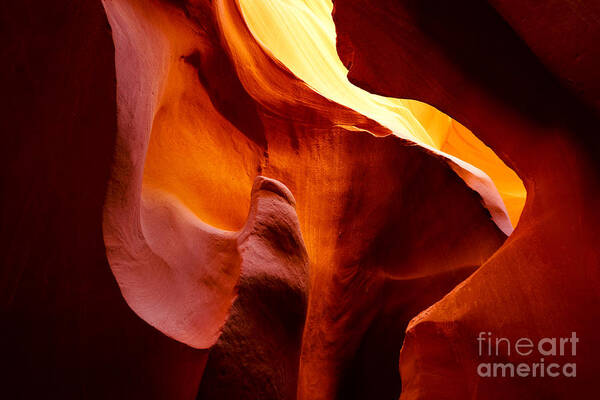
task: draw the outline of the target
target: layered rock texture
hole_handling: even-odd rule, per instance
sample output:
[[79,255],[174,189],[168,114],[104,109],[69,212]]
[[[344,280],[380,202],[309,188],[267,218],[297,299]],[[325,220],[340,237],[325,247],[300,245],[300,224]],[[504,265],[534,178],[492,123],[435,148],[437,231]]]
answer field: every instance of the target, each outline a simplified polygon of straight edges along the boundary
[[[399,2],[322,1],[186,0],[108,0],[38,5],[28,1],[1,5],[6,36],[3,117],[9,128],[3,149],[2,248],[2,345],[5,350],[4,389],[8,398],[329,399],[558,398],[587,393],[597,356],[592,344],[598,286],[597,253],[592,250],[597,223],[595,141],[587,130],[596,126],[597,84],[592,68],[572,62],[525,23],[533,6]],[[482,329],[505,337],[562,336],[575,330],[581,338],[577,380],[477,380],[473,350]],[[584,60],[598,61],[582,41],[595,33],[596,10],[572,6],[566,20],[590,22],[588,30],[555,24],[556,6],[548,4],[536,24],[553,27],[548,36],[574,38],[564,47]]]
[[[517,228],[504,245],[474,274],[442,300],[410,322],[399,363],[403,386],[402,399],[587,398],[597,393],[595,381],[599,351],[595,344],[598,328],[598,256],[597,245],[599,213],[595,200],[598,195],[598,139],[594,132],[598,123],[598,48],[592,44],[600,38],[599,9],[594,2],[579,3],[557,2],[492,2],[382,1],[376,7],[365,1],[336,1],[334,17],[338,31],[338,48],[343,61],[350,67],[349,80],[376,93],[418,99],[445,111],[476,132],[523,178],[529,198]],[[577,378],[480,378],[475,372],[479,360],[476,338],[480,330],[513,340],[520,338],[564,337],[576,332],[580,340],[575,361],[577,365]],[[501,355],[501,360],[518,363],[524,358],[514,353]],[[546,363],[561,359],[546,357]],[[540,362],[532,357],[526,361]]]

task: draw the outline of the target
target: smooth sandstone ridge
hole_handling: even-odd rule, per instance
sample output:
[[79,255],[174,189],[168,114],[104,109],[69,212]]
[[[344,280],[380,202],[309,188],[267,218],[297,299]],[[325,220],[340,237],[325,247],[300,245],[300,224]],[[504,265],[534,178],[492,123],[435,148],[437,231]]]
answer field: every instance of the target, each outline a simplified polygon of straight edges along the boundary
[[[3,162],[0,238],[0,339],[4,363],[3,398],[284,399],[482,399],[589,398],[596,390],[599,279],[596,243],[599,236],[597,139],[599,10],[592,2],[425,1],[299,0],[115,0],[74,2],[21,0],[0,5],[0,20],[6,40],[2,47],[2,119],[7,125],[0,158]],[[477,336],[483,330],[507,338],[578,335],[577,379],[478,379]]]
[[[418,136],[455,130],[463,133],[462,140],[474,139],[476,156],[514,174],[470,133],[442,114],[436,116],[426,106],[389,99],[376,99],[354,87],[355,97],[366,96],[367,109],[339,99],[347,95],[314,89],[312,80],[270,50],[270,42],[258,34],[238,3],[231,1],[161,2],[157,1],[109,0],[104,3],[113,32],[117,80],[118,133],[115,157],[104,210],[104,236],[111,268],[127,302],[142,319],[172,338],[199,349],[213,346],[200,388],[200,398],[331,398],[342,393],[379,393],[383,396],[398,396],[400,382],[395,367],[407,320],[441,297],[479,266],[500,246],[512,227],[502,198],[487,174],[454,155],[443,152],[444,140],[437,136],[438,145],[424,143]],[[409,109],[439,119],[442,128],[426,130]],[[332,35],[323,40],[328,52],[325,61],[338,62]],[[271,332],[260,327],[268,313],[281,327]],[[317,14],[316,3],[309,9],[333,28],[330,14]],[[274,188],[265,203],[263,185]],[[278,303],[264,296],[277,289]],[[295,34],[275,25],[288,38]],[[286,318],[284,304],[289,304],[290,315]],[[285,370],[276,364],[285,359]],[[304,50],[315,52],[311,43]]]
[[[598,349],[595,344],[598,328],[598,223],[600,214],[594,199],[598,199],[598,141],[594,131],[598,123],[598,82],[589,71],[598,69],[597,46],[592,45],[600,38],[599,9],[595,2],[574,3],[525,1],[517,3],[502,0],[486,2],[382,1],[375,6],[363,0],[339,0],[334,11],[340,56],[349,68],[349,80],[380,95],[414,98],[429,103],[465,123],[523,178],[528,200],[516,229],[503,246],[468,279],[409,323],[399,363],[403,389],[401,399],[556,399],[587,398],[597,391]],[[480,361],[476,338],[481,331],[512,340],[566,337],[575,332],[579,340],[576,357],[545,357],[545,362],[577,362],[577,378],[479,377],[476,368]],[[496,361],[506,363],[540,363],[540,356],[521,357],[513,351],[510,355],[503,352]]]

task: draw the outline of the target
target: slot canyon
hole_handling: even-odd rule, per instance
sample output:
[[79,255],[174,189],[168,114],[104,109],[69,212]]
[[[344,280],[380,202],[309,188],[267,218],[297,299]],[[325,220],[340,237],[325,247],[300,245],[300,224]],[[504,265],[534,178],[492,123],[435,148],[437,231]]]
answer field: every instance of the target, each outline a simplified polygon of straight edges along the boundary
[[[588,399],[596,396],[600,291],[599,126],[600,114],[600,6],[597,2],[476,0],[100,0],[40,2],[25,0],[1,4],[4,143],[2,147],[1,266],[2,398],[330,400],[335,399]],[[512,376],[481,374],[485,364],[517,368]],[[540,373],[565,364],[577,371],[537,376],[528,369],[537,364]],[[519,343],[533,343],[526,355]]]

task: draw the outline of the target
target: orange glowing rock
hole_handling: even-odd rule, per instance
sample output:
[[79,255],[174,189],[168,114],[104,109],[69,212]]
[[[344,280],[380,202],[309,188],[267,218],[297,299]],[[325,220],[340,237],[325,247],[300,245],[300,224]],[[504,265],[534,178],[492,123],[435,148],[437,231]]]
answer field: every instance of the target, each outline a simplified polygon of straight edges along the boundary
[[[300,399],[330,398],[343,391],[376,389],[383,395],[398,396],[400,383],[394,368],[407,321],[450,290],[490,256],[500,246],[512,228],[503,202],[489,177],[457,156],[464,153],[468,161],[489,159],[503,171],[510,171],[466,129],[424,105],[392,99],[378,99],[349,86],[338,94],[316,90],[311,83],[301,81],[268,51],[268,40],[257,41],[236,1],[192,2],[180,9],[168,3],[115,0],[105,3],[115,39],[119,106],[119,139],[111,183],[105,207],[104,233],[111,265],[126,300],[138,315],[166,334],[193,347],[206,348],[214,344],[223,328],[201,387],[205,397],[276,396],[298,392]],[[260,302],[261,286],[266,292],[270,281],[286,270],[296,272],[280,279],[283,299],[298,304],[291,323],[295,331],[275,333],[266,340],[281,352],[268,351],[260,336],[265,336],[251,302],[268,311]],[[259,206],[249,197],[251,182],[261,174],[287,185],[296,200],[295,210],[273,209],[298,221],[296,228],[283,228],[273,212],[265,219],[247,218],[248,210]],[[352,375],[379,361],[385,363],[387,374],[365,373],[370,381],[360,388],[352,383]],[[263,233],[256,237],[261,246],[245,249],[241,238],[263,226]],[[301,245],[283,252],[277,250],[288,231]],[[241,357],[238,368],[222,376],[213,372]],[[273,365],[279,357],[290,366],[283,375]],[[337,104],[350,90],[358,103]],[[243,376],[253,377],[254,385],[240,385]],[[327,36],[330,57],[335,54],[331,36]],[[244,353],[240,340],[255,349]],[[241,295],[230,310],[237,287]],[[507,181],[520,183],[512,171]],[[465,149],[473,142],[472,157]]]
[[[597,277],[598,253],[595,249],[600,214],[590,200],[598,196],[597,140],[589,131],[598,124],[597,116],[576,97],[560,86],[539,61],[539,57],[563,78],[575,78],[581,82],[589,81],[589,75],[568,65],[564,51],[582,47],[600,33],[600,25],[588,21],[599,16],[586,4],[574,4],[563,10],[556,2],[536,8],[535,18],[525,10],[533,6],[525,2],[526,8],[502,1],[492,2],[526,37],[535,53],[530,50],[491,6],[481,3],[406,2],[384,1],[374,7],[363,0],[337,1],[334,17],[337,23],[340,53],[350,66],[349,79],[380,94],[416,98],[444,110],[471,128],[520,174],[527,188],[528,200],[515,231],[506,242],[481,268],[444,298],[414,319],[409,326],[400,359],[403,390],[401,399],[585,398],[596,392],[598,350],[594,344],[598,325],[597,307],[599,288]],[[480,332],[491,332],[494,338],[503,337],[514,341],[520,338],[564,337],[576,332],[580,340],[576,358],[577,378],[487,378],[478,376],[477,367],[480,362],[476,338]],[[540,362],[540,357],[521,357],[513,352],[496,357],[497,362]],[[556,47],[554,41],[539,42],[537,37],[569,37],[574,41],[565,47]],[[527,19],[549,30],[528,31]],[[546,357],[545,362],[568,362],[569,358]],[[579,21],[574,24],[551,24],[555,19]],[[593,83],[583,97],[589,100],[594,92]],[[590,29],[581,34],[580,24],[585,24]]]
[[[7,22],[9,72],[20,78],[7,84],[10,103],[2,108],[13,134],[6,139],[9,190],[2,208],[2,238],[3,332],[6,336],[8,397],[78,397],[199,399],[468,398],[585,398],[595,386],[597,349],[593,346],[598,316],[598,254],[594,252],[600,219],[594,199],[598,196],[597,142],[590,134],[598,119],[554,79],[499,15],[503,15],[545,65],[572,89],[590,83],[580,94],[590,106],[597,105],[593,68],[583,67],[541,39],[539,30],[563,41],[553,4],[538,6],[545,13],[531,30],[519,10],[502,0],[493,3],[412,1],[308,0],[103,0],[103,6],[24,2],[5,5],[17,11]],[[505,338],[579,335],[577,379],[511,381],[477,378],[477,336],[483,330]],[[582,14],[596,15],[591,5],[571,5],[582,12],[564,15],[570,22]],[[42,43],[30,49],[23,44],[34,36]],[[571,52],[587,47],[575,40]]]
[[263,1],[239,0],[240,6],[245,21],[256,38],[265,49],[317,92],[331,100],[348,107],[377,121],[398,136],[435,150],[439,150],[442,155],[458,158],[465,169],[474,166],[489,176],[498,190],[507,209],[513,226],[517,223],[525,202],[525,191],[522,181],[510,168],[466,128],[443,113],[425,103],[406,99],[388,98],[372,94],[350,83],[346,75],[347,71],[336,51],[336,31],[331,14],[333,6],[331,0],[289,1],[283,2],[267,0]]

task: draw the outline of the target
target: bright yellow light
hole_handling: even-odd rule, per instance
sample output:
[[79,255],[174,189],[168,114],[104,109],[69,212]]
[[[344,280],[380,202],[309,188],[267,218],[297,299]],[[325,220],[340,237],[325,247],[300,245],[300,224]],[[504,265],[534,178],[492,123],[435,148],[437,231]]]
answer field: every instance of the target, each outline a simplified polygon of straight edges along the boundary
[[451,158],[472,171],[471,165],[486,173],[494,183],[506,207],[513,226],[517,223],[525,202],[526,191],[520,178],[509,168],[483,143],[466,128],[435,108],[414,100],[389,98],[372,94],[351,84],[347,78],[347,70],[339,58],[336,49],[336,32],[331,14],[333,5],[330,0],[239,0],[241,10],[250,30],[262,46],[299,78],[321,95],[371,118],[392,131],[397,136],[410,140]]

